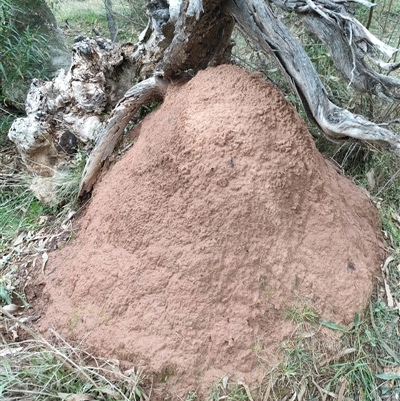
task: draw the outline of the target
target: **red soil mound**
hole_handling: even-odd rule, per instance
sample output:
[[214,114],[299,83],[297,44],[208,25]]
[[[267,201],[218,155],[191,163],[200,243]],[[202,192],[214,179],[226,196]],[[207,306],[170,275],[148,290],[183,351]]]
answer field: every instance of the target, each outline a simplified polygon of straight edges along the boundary
[[226,375],[240,377],[253,384],[260,380],[263,370],[258,361],[259,352],[271,353],[289,332],[290,325],[282,315],[301,300],[328,320],[347,325],[367,304],[380,260],[379,220],[375,208],[362,192],[332,168],[317,151],[306,127],[294,109],[274,87],[256,76],[232,66],[223,66],[201,72],[185,86],[171,88],[162,106],[143,121],[137,143],[105,176],[97,186],[86,215],[81,219],[78,237],[63,249],[50,255],[45,290],[50,303],[39,325],[44,332],[51,326],[68,339],[79,340],[87,336],[86,343],[95,354],[129,361],[155,373],[155,393],[158,382],[163,381],[180,395]]

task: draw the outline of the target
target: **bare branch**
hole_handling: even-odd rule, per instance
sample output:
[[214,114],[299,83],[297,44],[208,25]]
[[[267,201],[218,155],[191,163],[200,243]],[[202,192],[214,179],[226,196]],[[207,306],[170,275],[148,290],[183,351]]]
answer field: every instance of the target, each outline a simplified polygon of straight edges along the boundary
[[[300,12],[299,15],[313,34],[319,38],[326,46],[338,71],[344,76],[355,89],[372,93],[387,101],[394,99],[400,101],[400,80],[380,74],[371,68],[365,60],[365,56],[371,57],[374,64],[385,67],[387,63],[376,59],[372,54],[373,48],[390,57],[397,52],[395,48],[388,46],[374,36],[358,21],[348,13],[345,7],[347,0],[336,3],[329,0],[316,0],[314,4],[311,0],[294,0],[289,3],[278,0],[273,0],[274,4],[283,9]],[[395,68],[398,66],[390,64],[387,68]],[[374,4],[370,3],[366,6],[370,7]]]
[[314,67],[298,41],[288,29],[273,13],[269,5],[257,0],[228,0],[226,4],[227,12],[231,12],[240,27],[265,53],[274,55],[297,92],[310,116],[327,136],[334,138],[343,138],[347,136],[353,138],[384,143],[394,152],[400,156],[400,139],[396,134],[373,123],[360,116],[338,107],[330,101]]
[[141,106],[157,99],[162,99],[165,95],[166,89],[168,85],[167,81],[157,77],[152,77],[139,83],[126,92],[123,99],[117,105],[114,109],[107,125],[100,134],[98,138],[94,149],[91,154],[85,167],[80,187],[79,195],[82,196],[85,192],[89,192],[96,181],[101,168],[104,162],[112,153],[116,145],[122,136],[125,128],[129,122]]

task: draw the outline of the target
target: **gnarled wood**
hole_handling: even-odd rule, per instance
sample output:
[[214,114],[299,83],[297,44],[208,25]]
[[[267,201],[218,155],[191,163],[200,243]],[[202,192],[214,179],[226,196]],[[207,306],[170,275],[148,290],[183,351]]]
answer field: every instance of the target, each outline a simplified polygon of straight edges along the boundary
[[[400,81],[378,73],[367,63],[366,58],[382,68],[386,63],[376,58],[373,51],[376,50],[390,57],[398,50],[386,45],[376,38],[348,13],[344,5],[328,0],[318,0],[314,1],[294,0],[288,3],[280,0],[273,0],[274,4],[285,10],[298,12],[299,17],[305,22],[309,30],[325,44],[337,69],[348,81],[351,86],[360,91],[372,93],[386,100],[400,100]],[[399,67],[398,63],[392,63],[386,67],[392,70]]]
[[178,82],[189,79],[199,70],[211,65],[217,65],[229,61],[232,46],[230,40],[234,24],[232,18],[222,12],[218,1],[210,0],[203,2],[199,0],[191,0],[188,4],[181,3],[179,15],[175,15],[176,20],[161,22],[167,13],[163,7],[160,13],[151,8],[151,12],[156,18],[146,29],[143,38],[152,31],[149,37],[152,44],[159,42],[162,36],[164,44],[169,39],[165,36],[168,32],[167,25],[174,21],[176,25],[171,43],[166,48],[162,58],[155,67],[153,62],[148,64],[144,71],[149,72],[151,68],[156,68],[155,75],[138,84],[128,91],[114,110],[107,125],[102,132],[88,160],[82,179],[80,190],[80,195],[90,191],[96,180],[102,165],[111,154],[120,138],[126,125],[141,106],[151,101],[156,97],[162,98],[168,82]]
[[[365,53],[358,49],[351,38],[346,37],[344,28],[335,23],[328,22],[310,15],[303,16],[303,19],[309,28],[326,46],[332,57],[335,66],[340,73],[348,80],[349,84],[359,91],[372,93],[387,101],[393,99],[400,100],[400,81],[385,75],[380,74],[371,68],[365,60]],[[336,37],[332,42],[332,35]],[[381,60],[376,60],[376,62],[381,62]]]
[[74,142],[75,151],[78,146],[95,140],[102,126],[106,113],[110,112],[128,89],[132,86],[136,79],[135,75],[131,71],[131,63],[128,58],[130,50],[129,44],[123,47],[102,38],[91,39],[83,38],[77,38],[73,50],[73,60],[69,71],[60,70],[56,77],[51,81],[33,80],[25,104],[27,117],[16,119],[9,131],[9,137],[16,145],[28,169],[39,176],[50,176],[65,164],[65,159],[70,153],[71,147],[65,145],[66,141]]
[[[235,25],[269,57],[274,57],[301,100],[309,117],[329,137],[336,139],[349,137],[381,143],[400,156],[400,137],[393,132],[339,107],[332,103],[313,65],[297,39],[273,12],[269,3],[261,0],[152,0],[148,2],[149,22],[130,56],[117,51],[106,41],[102,44],[85,39],[75,46],[74,62],[67,74],[57,76],[51,83],[34,83],[29,97],[27,109],[30,121],[38,121],[38,133],[55,129],[56,135],[47,136],[61,139],[60,134],[69,133],[78,136],[88,128],[80,129],[79,124],[83,121],[92,123],[94,118],[101,125],[99,118],[112,109],[111,116],[103,129],[89,158],[81,185],[80,194],[90,191],[103,164],[111,154],[129,121],[140,106],[156,98],[163,98],[168,83],[193,76],[198,70],[229,61],[230,55],[232,30]],[[400,81],[376,72],[369,64],[385,65],[384,61],[377,59],[373,51],[377,50],[391,57],[397,50],[386,45],[372,35],[351,15],[346,12],[347,0],[269,0],[282,9],[296,12],[329,48],[336,66],[355,88],[373,93],[387,100],[400,100]],[[38,146],[31,149],[52,150],[51,156],[39,159],[49,163],[47,174],[57,167],[53,157],[53,147]],[[25,125],[17,123],[9,134],[23,151],[23,136],[18,136],[17,128]],[[146,79],[129,90],[125,92],[137,79]],[[372,8],[372,3],[365,0],[355,1]],[[390,69],[398,67],[398,63],[392,63],[385,66]],[[40,138],[32,134],[30,138]]]
[[166,80],[156,77],[152,77],[139,83],[126,92],[123,98],[114,109],[111,115],[107,126],[103,129],[98,138],[94,149],[89,158],[84,171],[79,192],[80,195],[90,191],[96,181],[103,162],[111,155],[117,143],[120,139],[127,125],[137,111],[142,105],[147,104],[154,100],[164,98],[168,83]]
[[[196,71],[213,64],[214,55],[221,54],[227,48],[233,25],[233,18],[244,33],[257,43],[266,54],[276,58],[301,99],[310,117],[327,136],[335,139],[349,137],[388,144],[391,150],[400,155],[400,138],[392,132],[373,123],[360,116],[338,107],[330,101],[314,67],[298,41],[281,21],[274,16],[270,7],[259,0],[225,0],[222,9],[216,1],[210,0],[204,3],[203,14],[190,12],[191,1],[184,13],[181,3],[181,13],[177,16],[173,40],[165,50],[163,58],[156,67],[160,74],[167,78],[172,78],[188,70]],[[134,98],[133,101],[124,103],[124,107],[113,116],[94,150],[84,174],[80,193],[89,191],[93,185],[103,162],[109,157],[120,135],[115,127],[114,116],[125,114],[119,123],[127,122],[137,109],[137,102]],[[349,20],[358,38],[362,36],[371,46],[375,46],[384,52],[392,54],[394,50],[365,32],[342,8],[336,7],[335,16],[341,21]],[[294,9],[294,4],[304,12],[311,10],[323,21],[327,20],[332,24],[331,10],[324,11],[323,7],[308,0],[304,4],[292,3]],[[353,62],[352,49],[342,41],[338,46],[349,52],[346,56]],[[359,70],[363,72],[367,70],[365,65],[360,62]],[[216,15],[220,16],[217,23],[211,24]],[[396,98],[395,91],[390,96]],[[156,24],[157,29],[161,26]]]
[[313,65],[298,41],[288,29],[273,13],[269,5],[257,0],[227,0],[225,4],[226,11],[231,13],[244,33],[257,43],[264,52],[269,55],[273,54],[276,58],[298,94],[309,114],[327,136],[335,139],[349,137],[369,141],[374,141],[386,144],[391,150],[400,156],[400,137],[391,131],[383,128],[367,120],[363,116],[356,115],[333,104],[329,99],[325,89]]

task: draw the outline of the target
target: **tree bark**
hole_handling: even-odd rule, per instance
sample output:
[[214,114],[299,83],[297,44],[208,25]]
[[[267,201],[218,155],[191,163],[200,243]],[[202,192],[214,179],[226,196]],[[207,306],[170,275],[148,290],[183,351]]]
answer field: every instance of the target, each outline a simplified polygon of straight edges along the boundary
[[110,34],[110,38],[112,42],[118,42],[118,38],[117,37],[118,33],[118,29],[117,29],[113,12],[112,5],[112,1],[110,0],[104,0],[104,3],[106,12],[106,16],[109,30]]
[[164,98],[168,83],[166,80],[156,77],[152,77],[141,82],[130,89],[116,106],[113,111],[106,127],[101,132],[97,140],[96,145],[90,156],[85,168],[79,191],[80,196],[91,190],[96,181],[102,165],[111,154],[123,134],[125,128],[130,121],[141,106],[149,103],[155,100]]
[[[148,5],[149,23],[141,35],[131,56],[118,61],[118,51],[111,57],[106,55],[108,47],[103,44],[106,54],[100,55],[100,50],[85,40],[76,48],[74,58],[82,61],[71,68],[63,85],[73,90],[63,107],[69,107],[69,113],[64,113],[63,121],[84,118],[81,113],[101,113],[116,105],[104,127],[88,160],[81,184],[80,194],[90,191],[103,164],[111,154],[129,121],[140,106],[157,98],[162,98],[168,84],[191,78],[198,70],[230,61],[231,37],[234,24],[269,57],[275,58],[304,105],[310,119],[330,138],[341,139],[349,137],[382,144],[400,156],[400,139],[397,134],[335,105],[330,99],[313,65],[297,39],[274,13],[269,3],[260,0],[151,0]],[[384,44],[372,35],[345,10],[347,0],[336,1],[330,0],[269,0],[284,10],[295,11],[330,49],[336,66],[355,88],[373,93],[384,99],[400,100],[400,81],[377,73],[365,60],[375,49],[387,55],[393,55],[396,50]],[[62,108],[54,99],[59,99],[54,93],[45,100],[37,94],[30,97],[40,99],[43,104],[37,108],[31,107],[31,112],[37,114],[39,109],[48,114],[59,115]],[[122,95],[127,83],[132,82],[138,78],[145,80]],[[365,0],[355,0],[368,7],[372,4]],[[394,62],[386,68],[397,68]],[[105,77],[99,85],[99,77]],[[383,65],[381,60],[374,61]]]
[[242,31],[258,44],[265,53],[275,57],[297,93],[309,115],[329,138],[337,139],[348,137],[368,141],[374,141],[387,145],[390,150],[400,156],[400,137],[391,131],[383,128],[367,120],[363,117],[352,113],[333,104],[329,99],[326,91],[313,65],[298,41],[283,23],[274,15],[270,6],[266,3],[256,0],[227,0],[225,4],[226,11],[234,17]]

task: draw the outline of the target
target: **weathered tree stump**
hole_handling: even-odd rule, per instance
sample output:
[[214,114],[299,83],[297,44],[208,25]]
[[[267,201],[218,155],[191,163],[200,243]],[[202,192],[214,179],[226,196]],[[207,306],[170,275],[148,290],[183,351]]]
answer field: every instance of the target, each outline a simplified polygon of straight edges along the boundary
[[[72,66],[67,73],[62,72],[51,82],[34,82],[27,100],[28,118],[16,121],[10,131],[10,137],[17,145],[28,168],[37,174],[48,175],[62,164],[63,154],[58,145],[65,135],[80,142],[95,141],[95,147],[89,157],[81,183],[80,194],[90,191],[103,164],[112,153],[129,121],[141,105],[163,97],[168,84],[195,76],[196,72],[207,67],[230,62],[232,29],[235,25],[268,56],[275,59],[302,102],[310,119],[330,138],[341,139],[349,137],[381,144],[400,156],[400,137],[393,132],[335,105],[330,99],[312,63],[297,39],[274,13],[269,2],[258,0],[151,0],[148,4],[149,23],[134,47],[117,45],[103,39],[82,39],[74,45]],[[328,0],[294,0],[287,2],[271,0],[275,6],[295,12],[328,47],[337,68],[353,87],[391,101],[400,99],[400,81],[376,72],[370,64],[384,65],[388,68],[397,68],[397,64],[388,64],[376,59],[376,51],[390,57],[397,51],[378,40],[347,11],[347,0],[338,3]],[[374,5],[365,0],[357,1],[370,8]]]

